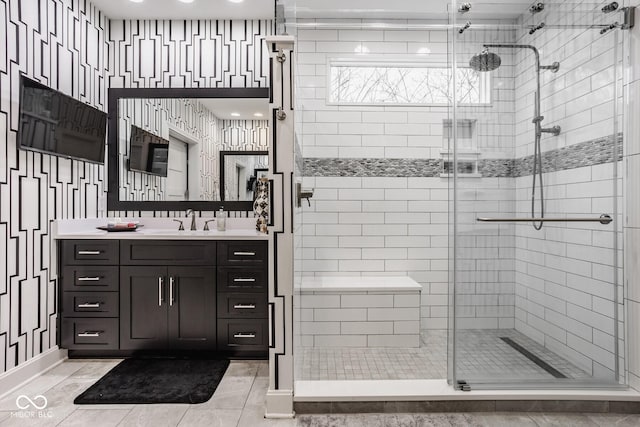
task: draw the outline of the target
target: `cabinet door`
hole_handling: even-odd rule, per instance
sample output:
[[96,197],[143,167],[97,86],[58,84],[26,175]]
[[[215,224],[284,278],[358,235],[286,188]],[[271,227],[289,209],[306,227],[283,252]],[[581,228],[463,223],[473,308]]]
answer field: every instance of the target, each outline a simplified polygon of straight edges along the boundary
[[121,307],[120,324],[120,348],[127,350],[158,349],[165,349],[167,345],[167,267],[122,267],[120,271],[120,303]]
[[167,299],[169,310],[169,335],[170,347],[175,349],[196,350],[216,350],[216,299],[215,268],[209,267],[168,267],[169,287]]

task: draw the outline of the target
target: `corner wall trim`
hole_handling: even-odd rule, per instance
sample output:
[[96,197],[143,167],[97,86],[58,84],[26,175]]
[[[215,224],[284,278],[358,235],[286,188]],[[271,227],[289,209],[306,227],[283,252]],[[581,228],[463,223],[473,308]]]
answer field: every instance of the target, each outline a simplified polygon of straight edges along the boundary
[[56,346],[44,352],[8,371],[0,375],[0,390],[8,390],[0,395],[0,399],[10,395],[14,391],[25,383],[60,364],[67,358],[67,350],[62,350]]

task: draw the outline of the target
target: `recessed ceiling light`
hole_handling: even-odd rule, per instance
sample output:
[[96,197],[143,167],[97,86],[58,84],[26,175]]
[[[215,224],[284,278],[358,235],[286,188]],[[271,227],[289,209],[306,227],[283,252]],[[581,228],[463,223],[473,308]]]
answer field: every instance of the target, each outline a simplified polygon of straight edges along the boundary
[[191,3],[195,0],[177,0],[183,3]]
[[258,117],[263,117],[263,114],[259,112],[253,114],[255,115],[253,116]]
[[240,115],[240,114],[236,112],[232,112],[230,115],[234,117],[239,117]]
[[229,0],[230,2],[235,3],[241,3],[245,0]]
[[145,0],[129,0],[130,2],[137,3],[141,3]]

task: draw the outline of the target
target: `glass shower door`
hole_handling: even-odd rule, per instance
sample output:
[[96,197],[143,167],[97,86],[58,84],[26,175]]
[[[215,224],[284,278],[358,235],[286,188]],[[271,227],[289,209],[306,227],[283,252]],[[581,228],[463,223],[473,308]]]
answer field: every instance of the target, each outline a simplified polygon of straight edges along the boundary
[[[621,237],[619,162],[621,158],[618,105],[621,97],[620,49],[623,31],[605,29],[621,17],[603,13],[597,4],[561,2],[536,10],[515,3],[510,5],[473,2],[472,12],[455,12],[452,53],[456,94],[452,120],[453,158],[451,169],[454,245],[450,325],[454,333],[450,378],[461,388],[504,388],[598,386],[619,384],[624,370],[621,309],[622,285],[618,283]],[[498,10],[504,11],[498,22],[475,25],[479,16],[490,16]]]

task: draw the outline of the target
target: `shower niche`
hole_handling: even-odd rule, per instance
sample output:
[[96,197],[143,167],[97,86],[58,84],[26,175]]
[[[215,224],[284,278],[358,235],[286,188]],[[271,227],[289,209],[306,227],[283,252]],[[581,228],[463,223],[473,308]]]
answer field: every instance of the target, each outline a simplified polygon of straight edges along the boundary
[[453,175],[455,166],[458,176],[470,178],[478,178],[482,176],[478,171],[478,163],[480,154],[477,143],[477,119],[461,119],[457,120],[455,136],[457,146],[457,159],[454,159],[454,150],[453,141],[454,139],[453,122],[450,118],[443,120],[443,148],[440,153],[441,157],[441,165],[440,178],[447,178]]

